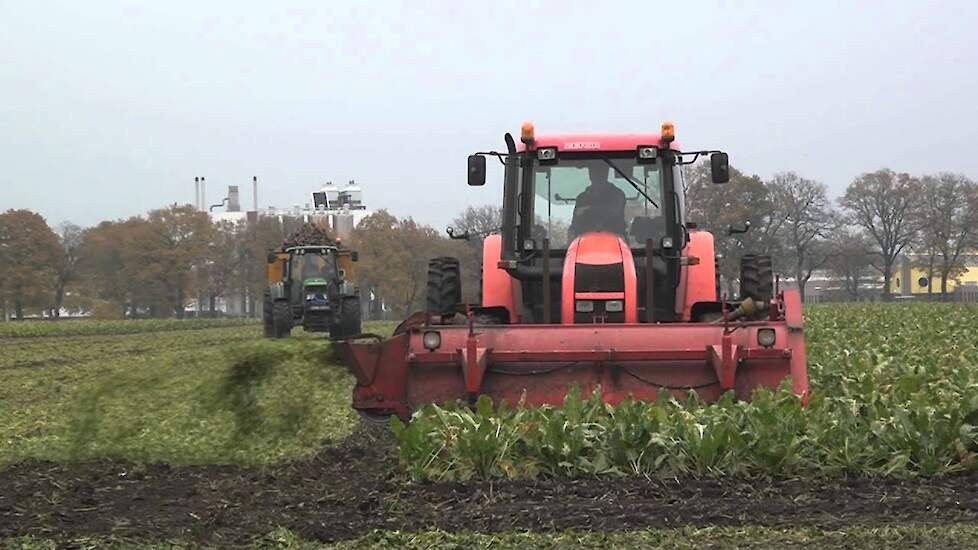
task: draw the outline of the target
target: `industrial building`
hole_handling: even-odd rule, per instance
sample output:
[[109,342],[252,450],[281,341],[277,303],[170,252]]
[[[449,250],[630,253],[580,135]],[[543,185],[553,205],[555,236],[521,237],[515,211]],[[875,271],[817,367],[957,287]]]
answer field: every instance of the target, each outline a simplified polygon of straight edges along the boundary
[[372,214],[364,202],[362,188],[353,180],[342,186],[335,185],[332,181],[328,181],[319,189],[311,193],[312,202],[284,207],[269,205],[265,207],[258,207],[258,178],[253,176],[251,183],[252,198],[250,210],[244,210],[241,199],[241,185],[228,185],[226,195],[210,205],[206,195],[206,179],[202,177],[195,177],[195,208],[208,212],[215,222],[224,221],[238,222],[259,217],[290,217],[303,220],[324,223],[335,235],[345,239],[362,220]]

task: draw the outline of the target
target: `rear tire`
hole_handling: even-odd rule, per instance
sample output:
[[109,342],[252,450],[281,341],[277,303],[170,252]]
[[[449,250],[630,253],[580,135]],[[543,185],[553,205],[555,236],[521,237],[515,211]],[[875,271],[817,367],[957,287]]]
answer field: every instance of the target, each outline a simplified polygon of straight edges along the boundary
[[273,321],[273,337],[278,338],[290,337],[291,333],[293,320],[291,308],[290,304],[284,300],[274,301],[272,309]]
[[457,305],[461,303],[461,282],[459,260],[451,257],[442,257],[430,260],[428,265],[427,282],[426,311],[434,315],[444,316],[454,314],[456,310]]
[[766,305],[773,297],[773,271],[771,265],[771,257],[764,255],[746,255],[741,258],[740,283],[741,300],[748,298]]
[[359,296],[347,296],[342,298],[339,312],[335,324],[331,327],[330,336],[333,339],[347,338],[358,335],[362,333],[361,322],[361,306]]
[[270,338],[274,337],[273,310],[273,304],[270,293],[269,291],[265,291],[263,299],[262,312],[264,335],[265,337]]

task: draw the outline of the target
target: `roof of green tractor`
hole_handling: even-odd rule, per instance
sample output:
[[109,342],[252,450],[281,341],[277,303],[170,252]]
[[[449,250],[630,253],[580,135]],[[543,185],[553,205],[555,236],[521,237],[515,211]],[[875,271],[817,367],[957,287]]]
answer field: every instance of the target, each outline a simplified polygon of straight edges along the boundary
[[323,286],[328,285],[328,281],[323,278],[308,278],[303,281],[303,286]]
[[316,252],[320,253],[337,251],[337,247],[334,245],[305,245],[301,246],[287,247],[285,251],[289,253],[300,252],[304,253],[309,252]]

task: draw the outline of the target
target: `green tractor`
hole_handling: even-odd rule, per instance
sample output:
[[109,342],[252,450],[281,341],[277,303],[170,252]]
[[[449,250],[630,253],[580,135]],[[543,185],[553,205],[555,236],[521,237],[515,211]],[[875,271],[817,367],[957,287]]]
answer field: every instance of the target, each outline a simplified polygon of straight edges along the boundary
[[269,253],[266,267],[268,286],[264,296],[263,317],[265,336],[275,338],[289,337],[293,326],[300,325],[308,332],[329,332],[330,338],[339,339],[355,336],[361,333],[361,315],[359,291],[352,282],[353,262],[357,261],[357,253],[334,245],[307,245],[288,247]]

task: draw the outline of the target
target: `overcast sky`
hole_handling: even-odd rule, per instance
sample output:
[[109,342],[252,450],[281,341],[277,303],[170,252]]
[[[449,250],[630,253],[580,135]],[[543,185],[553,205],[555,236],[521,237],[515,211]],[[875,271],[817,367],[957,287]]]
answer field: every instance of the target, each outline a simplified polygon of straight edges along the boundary
[[[375,2],[23,2],[0,0],[0,207],[38,210],[53,224],[68,220],[84,225],[141,213],[173,202],[192,203],[194,175],[206,176],[210,203],[224,196],[227,184],[247,185],[253,175],[260,177],[259,206],[304,204],[325,179],[341,182],[354,178],[363,185],[367,204],[442,227],[464,206],[499,202],[499,184],[473,189],[465,185],[465,156],[472,151],[502,147],[502,133],[517,132],[523,119],[535,121],[537,132],[656,131],[663,118],[675,121],[678,138],[687,148],[725,148],[737,168],[765,177],[787,169],[827,183],[836,195],[858,174],[885,166],[914,173],[948,170],[978,176],[978,2],[719,2],[505,2],[477,3]],[[251,209],[250,188],[244,187],[243,203]]]

